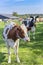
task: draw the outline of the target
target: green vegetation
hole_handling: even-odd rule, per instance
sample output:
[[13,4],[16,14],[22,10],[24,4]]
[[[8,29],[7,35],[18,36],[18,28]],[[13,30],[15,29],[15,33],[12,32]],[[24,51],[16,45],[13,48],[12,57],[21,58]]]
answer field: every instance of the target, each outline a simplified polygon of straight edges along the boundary
[[13,14],[11,15],[16,16],[26,19],[24,18],[29,18],[31,16],[38,16],[43,18],[43,14],[19,14],[16,12],[11,13]]
[[25,19],[25,18],[29,17],[29,14],[23,14],[23,15],[16,13],[18,12],[13,12],[12,14],[13,16],[17,16]]
[[19,55],[21,62],[22,63],[18,64],[15,60],[15,57],[16,59],[14,52],[13,54],[14,50],[12,49],[11,48],[12,53],[11,56],[12,60],[11,64],[9,64],[7,63],[8,57],[6,45],[3,39],[2,34],[5,23],[0,23],[0,65],[39,65],[43,65],[43,22],[39,22],[38,24],[37,22],[36,33],[36,39],[34,41],[32,38],[32,33],[31,36],[31,41],[29,42],[25,42],[22,40],[20,40],[19,54]]

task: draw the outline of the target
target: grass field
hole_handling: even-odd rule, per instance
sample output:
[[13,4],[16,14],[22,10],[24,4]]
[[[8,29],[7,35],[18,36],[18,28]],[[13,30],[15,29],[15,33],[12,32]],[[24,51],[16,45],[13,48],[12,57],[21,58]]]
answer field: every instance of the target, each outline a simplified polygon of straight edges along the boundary
[[0,23],[0,65],[43,65],[43,23],[41,22],[42,23],[37,23],[36,32],[36,36],[35,34],[36,38],[34,41],[32,38],[32,33],[31,36],[31,41],[27,43],[27,42],[22,41],[24,40],[20,40],[19,54],[20,59],[21,63],[20,64],[15,61],[15,57],[16,59],[14,52],[13,54],[14,50],[12,49],[11,48],[12,53],[11,56],[12,60],[11,64],[9,64],[7,63],[8,57],[6,45],[3,39],[2,34],[4,26],[4,23]]

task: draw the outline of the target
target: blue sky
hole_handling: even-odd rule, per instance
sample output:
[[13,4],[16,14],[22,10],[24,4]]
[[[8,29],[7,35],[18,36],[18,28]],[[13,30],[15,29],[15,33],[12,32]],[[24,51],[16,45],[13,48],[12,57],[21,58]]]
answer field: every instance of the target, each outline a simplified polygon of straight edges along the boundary
[[19,14],[43,14],[43,0],[0,0],[0,14],[10,14],[14,12],[17,12]]

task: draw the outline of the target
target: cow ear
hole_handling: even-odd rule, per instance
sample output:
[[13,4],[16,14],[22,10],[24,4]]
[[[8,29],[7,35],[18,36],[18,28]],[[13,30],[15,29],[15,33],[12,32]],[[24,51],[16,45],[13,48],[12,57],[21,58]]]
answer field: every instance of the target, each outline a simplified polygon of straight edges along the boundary
[[38,16],[37,14],[36,18],[40,17]]
[[30,16],[30,18],[33,18],[33,16]]

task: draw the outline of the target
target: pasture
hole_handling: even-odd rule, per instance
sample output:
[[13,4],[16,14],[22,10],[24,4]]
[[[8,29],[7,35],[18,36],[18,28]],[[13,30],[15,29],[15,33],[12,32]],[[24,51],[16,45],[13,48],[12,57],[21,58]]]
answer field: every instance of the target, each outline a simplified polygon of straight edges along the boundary
[[43,22],[35,23],[37,24],[36,29],[36,36],[35,34],[36,38],[34,41],[32,38],[32,33],[31,36],[31,41],[29,42],[25,42],[22,40],[20,40],[19,51],[19,55],[21,63],[17,63],[15,57],[16,59],[14,52],[13,48],[12,50],[11,48],[12,53],[11,56],[12,60],[11,64],[9,64],[7,63],[8,57],[8,55],[6,45],[3,39],[2,35],[3,29],[5,24],[1,22],[0,25],[0,65],[43,65]]

